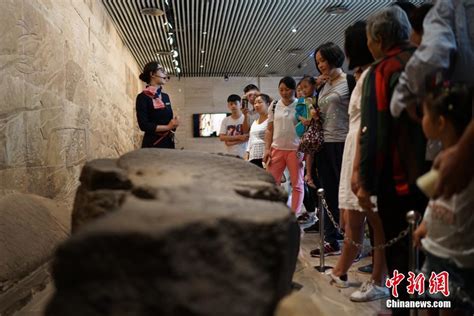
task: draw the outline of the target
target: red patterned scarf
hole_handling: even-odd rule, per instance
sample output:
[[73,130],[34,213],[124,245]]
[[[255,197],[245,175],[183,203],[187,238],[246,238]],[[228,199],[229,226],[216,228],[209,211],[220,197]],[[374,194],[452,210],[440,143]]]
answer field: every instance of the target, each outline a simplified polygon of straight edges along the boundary
[[155,109],[161,109],[165,107],[165,105],[162,100],[161,93],[161,88],[162,87],[158,88],[155,86],[147,86],[142,92],[153,100],[153,105]]

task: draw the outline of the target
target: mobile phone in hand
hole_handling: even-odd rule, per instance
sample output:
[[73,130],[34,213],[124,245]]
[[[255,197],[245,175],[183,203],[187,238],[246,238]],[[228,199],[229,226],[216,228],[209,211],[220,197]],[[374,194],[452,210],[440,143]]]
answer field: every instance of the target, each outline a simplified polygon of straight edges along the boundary
[[242,98],[242,100],[241,105],[242,109],[248,109],[248,99],[246,98]]

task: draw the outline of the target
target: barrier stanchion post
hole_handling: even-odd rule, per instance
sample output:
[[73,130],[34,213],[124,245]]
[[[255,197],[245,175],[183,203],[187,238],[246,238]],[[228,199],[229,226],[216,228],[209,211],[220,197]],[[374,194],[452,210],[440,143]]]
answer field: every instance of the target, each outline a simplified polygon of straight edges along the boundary
[[[413,210],[406,213],[406,219],[408,223],[409,229],[408,233],[409,245],[410,252],[409,250],[409,271],[416,273],[418,266],[418,249],[414,246],[413,241],[413,234],[416,229],[418,225],[419,213]],[[419,312],[415,309],[410,309],[410,316],[417,316]],[[410,299],[415,299],[415,295],[410,293]]]
[[325,266],[325,259],[324,254],[325,256],[324,246],[325,238],[324,233],[325,235],[324,228],[324,214],[325,210],[323,202],[325,192],[323,188],[319,188],[317,192],[318,198],[319,219],[320,241],[320,265],[315,267],[315,269],[322,273],[326,270],[333,267],[327,266]]

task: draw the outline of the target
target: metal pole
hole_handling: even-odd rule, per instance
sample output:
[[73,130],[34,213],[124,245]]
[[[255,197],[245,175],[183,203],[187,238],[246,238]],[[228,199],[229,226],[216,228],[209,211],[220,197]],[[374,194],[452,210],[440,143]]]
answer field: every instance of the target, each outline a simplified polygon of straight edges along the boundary
[[[418,266],[418,249],[414,246],[413,241],[413,234],[416,229],[418,225],[419,213],[413,210],[407,212],[406,217],[409,227],[408,237],[409,241],[409,263],[408,267],[410,272],[416,273]],[[418,315],[418,311],[415,309],[410,309],[410,316],[414,316]],[[410,293],[410,299],[415,299],[415,295]]]
[[317,192],[318,198],[319,219],[320,241],[320,265],[315,267],[318,271],[323,273],[325,270],[330,268],[332,267],[326,266],[325,267],[325,262],[324,253],[325,255],[324,246],[325,241],[324,222],[324,216],[325,210],[323,202],[325,192],[323,188],[319,188]]

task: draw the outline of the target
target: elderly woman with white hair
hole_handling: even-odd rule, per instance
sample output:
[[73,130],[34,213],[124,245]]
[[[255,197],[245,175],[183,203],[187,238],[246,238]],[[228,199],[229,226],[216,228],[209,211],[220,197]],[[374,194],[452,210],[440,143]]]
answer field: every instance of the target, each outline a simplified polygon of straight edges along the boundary
[[[367,45],[375,60],[364,82],[361,103],[361,121],[359,151],[360,157],[357,182],[359,204],[365,209],[374,209],[375,205],[371,201],[370,196],[377,196],[377,206],[382,222],[386,242],[395,237],[408,226],[405,217],[408,210],[424,211],[427,201],[415,185],[415,180],[428,169],[424,158],[426,141],[419,120],[404,112],[398,119],[391,116],[389,108],[392,94],[400,75],[415,49],[409,42],[411,27],[407,16],[403,10],[395,5],[381,10],[371,15],[367,20]],[[408,239],[404,238],[386,249],[387,266],[390,274],[395,270],[408,275]],[[402,299],[407,298],[406,289],[398,287]],[[360,291],[368,290],[381,285],[369,284]]]

